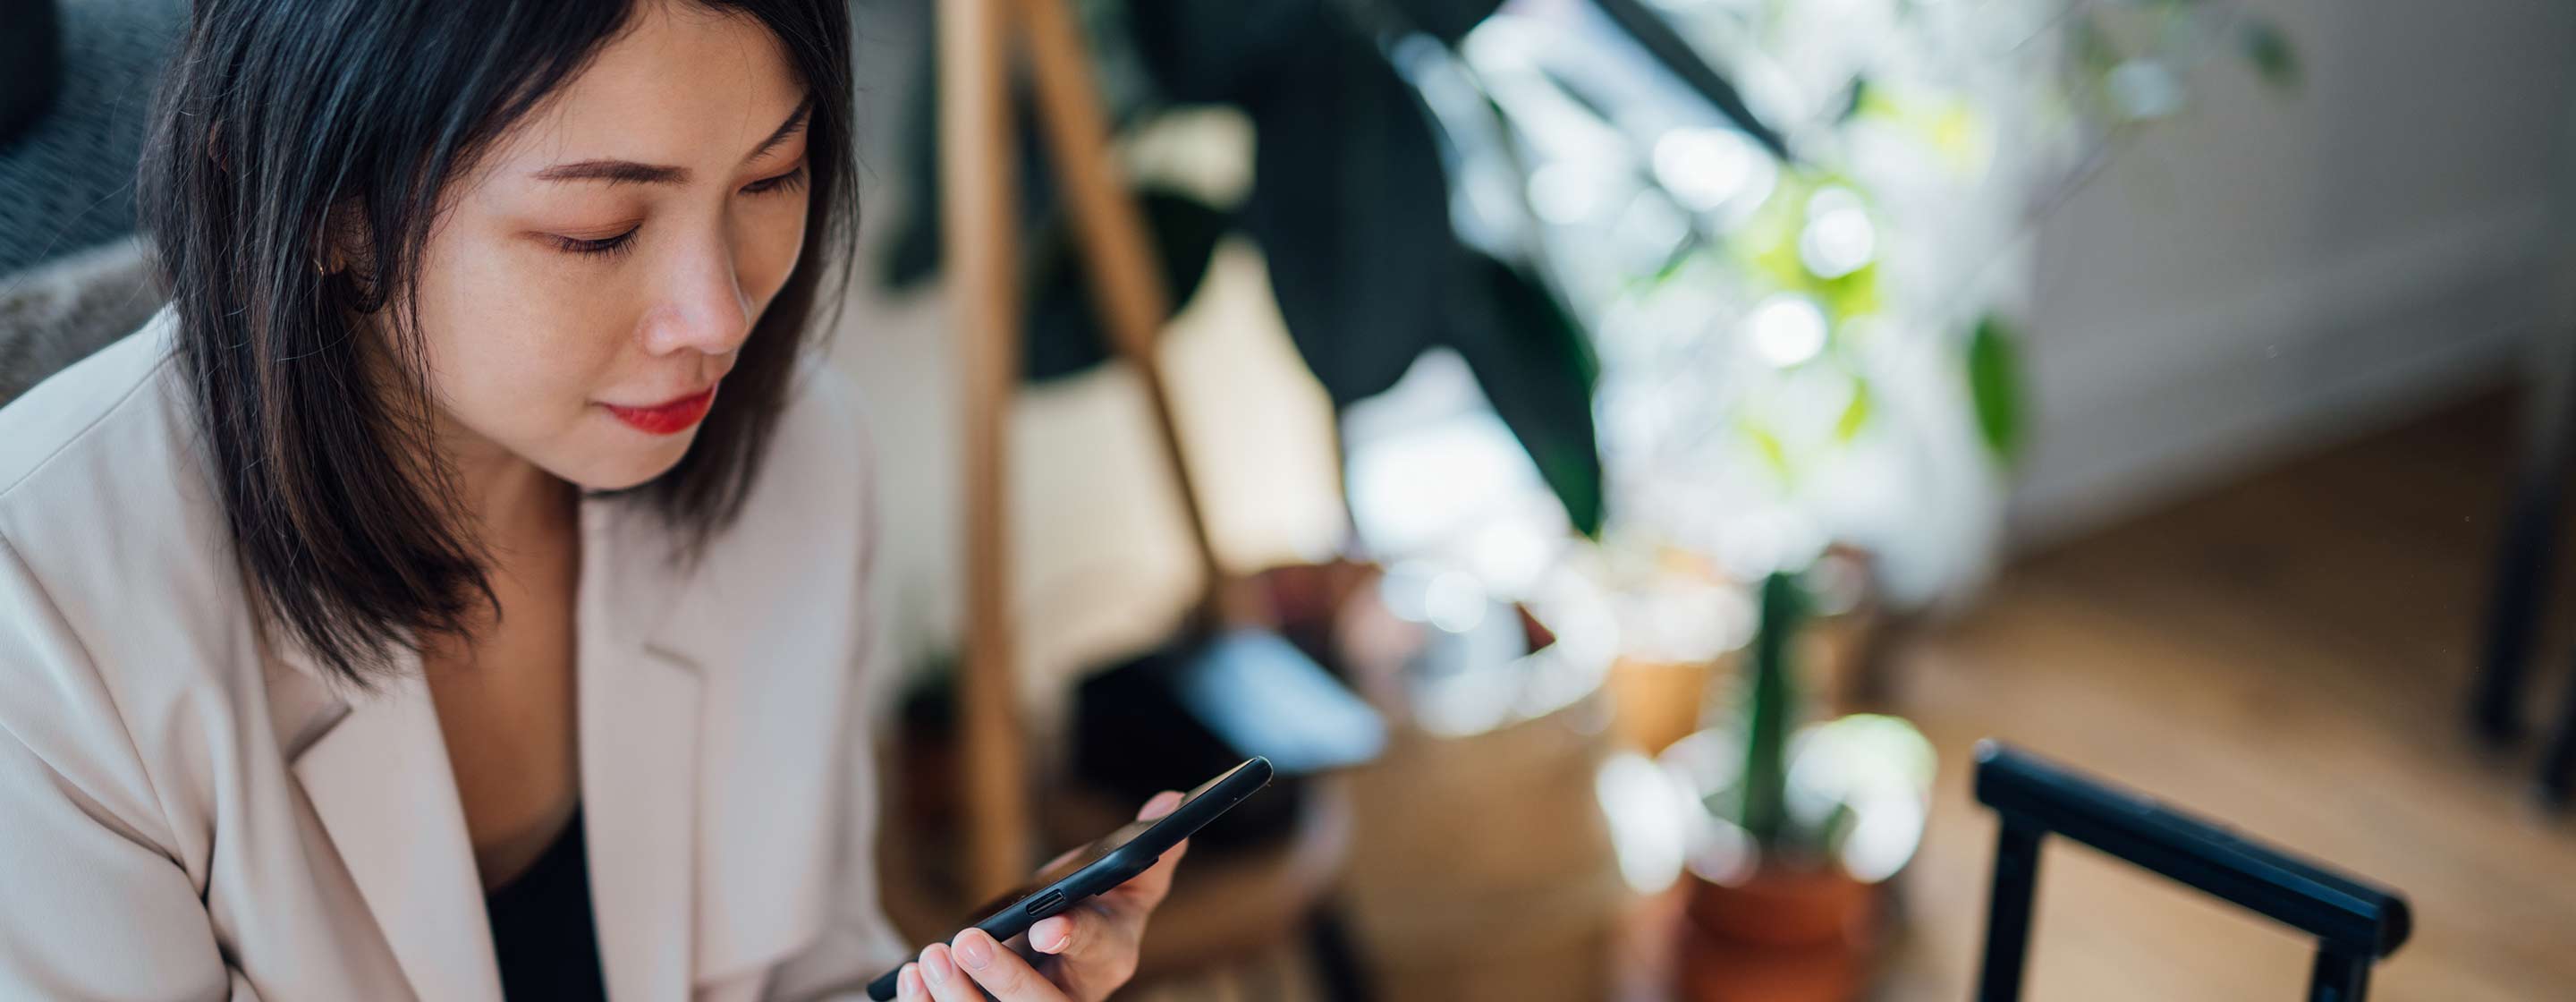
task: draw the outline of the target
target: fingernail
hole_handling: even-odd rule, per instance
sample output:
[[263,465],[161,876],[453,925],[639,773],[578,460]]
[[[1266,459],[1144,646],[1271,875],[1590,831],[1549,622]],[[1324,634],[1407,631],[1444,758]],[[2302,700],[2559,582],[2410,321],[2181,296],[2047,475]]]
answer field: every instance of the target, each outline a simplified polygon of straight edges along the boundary
[[979,970],[984,968],[992,958],[986,943],[989,937],[978,930],[970,930],[959,935],[955,942],[954,951],[967,967]]
[[1176,791],[1166,791],[1153,797],[1139,814],[1139,820],[1155,820],[1170,814],[1181,804],[1182,796]]
[[1058,917],[1053,917],[1045,920],[1050,932],[1044,938],[1045,946],[1041,948],[1050,953],[1060,952],[1068,946],[1071,936],[1071,923]]
[[919,964],[905,964],[898,975],[898,998],[917,998],[923,991]]
[[945,984],[954,972],[944,949],[940,945],[934,944],[924,950],[921,956],[920,966],[929,984],[938,985]]

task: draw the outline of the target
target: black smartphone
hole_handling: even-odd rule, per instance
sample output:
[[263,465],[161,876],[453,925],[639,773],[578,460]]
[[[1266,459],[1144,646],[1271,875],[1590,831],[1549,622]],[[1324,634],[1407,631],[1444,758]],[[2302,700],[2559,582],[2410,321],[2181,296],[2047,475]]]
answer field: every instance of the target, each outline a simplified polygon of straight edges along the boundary
[[[1254,757],[1191,789],[1178,809],[1156,820],[1132,822],[1091,843],[1080,852],[1038,874],[1031,882],[999,896],[973,913],[986,916],[973,924],[1004,944],[1022,934],[1042,918],[1062,912],[1082,900],[1109,891],[1154,865],[1166,851],[1269,783],[1274,769],[1266,758]],[[895,996],[900,964],[868,985],[870,999],[885,1002]]]

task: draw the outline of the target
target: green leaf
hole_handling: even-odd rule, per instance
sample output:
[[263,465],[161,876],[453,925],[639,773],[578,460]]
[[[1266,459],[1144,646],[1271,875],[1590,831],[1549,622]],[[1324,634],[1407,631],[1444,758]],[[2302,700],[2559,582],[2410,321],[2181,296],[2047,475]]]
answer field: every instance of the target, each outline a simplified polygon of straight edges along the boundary
[[2126,58],[2090,13],[2078,13],[2072,20],[2070,27],[2076,59],[2089,75],[2098,78],[2105,76]]
[[1788,451],[1777,435],[1767,427],[1757,424],[1748,424],[1743,429],[1772,473],[1784,483],[1790,482],[1794,473],[1794,466]]
[[1810,276],[1802,283],[1812,290],[1822,302],[1831,321],[1838,325],[1845,320],[1878,314],[1883,306],[1877,264],[1873,262],[1848,273],[1829,279],[1817,279]]
[[1459,247],[1466,260],[1458,302],[1451,308],[1446,341],[1466,360],[1494,410],[1530,456],[1544,481],[1563,505],[1574,528],[1597,540],[1604,524],[1603,476],[1592,409],[1597,363],[1581,329],[1542,285],[1507,264]]
[[[1033,383],[1088,372],[1110,357],[1110,336],[1102,326],[1092,296],[1084,258],[1068,225],[1059,215],[1040,226],[1032,238],[1024,271],[1028,312],[1023,357],[1023,377]],[[1225,213],[1186,194],[1151,187],[1134,195],[1155,249],[1164,285],[1175,313],[1191,301],[1204,278],[1215,249],[1232,222]]]
[[2017,455],[2023,434],[2022,391],[2017,354],[2010,331],[2001,320],[1990,315],[1979,322],[1968,343],[1967,370],[1973,404],[1981,430],[1988,445],[1997,458],[2009,463]]
[[1254,186],[1242,211],[1245,223],[1265,254],[1275,296],[1292,341],[1338,408],[1381,392],[1393,385],[1442,331],[1447,290],[1460,279],[1458,245],[1448,212],[1448,189],[1426,107],[1368,40],[1356,37],[1317,8],[1283,56],[1294,84],[1258,94],[1248,107],[1256,129]]
[[1699,97],[1780,160],[1794,161],[1780,133],[1754,114],[1732,82],[1722,75],[1681,32],[1677,31],[1666,15],[1644,0],[1593,0],[1593,5],[1613,23],[1630,36],[1647,55]]
[[1871,108],[1883,103],[1875,94],[1868,78],[1864,76],[1855,76],[1850,84],[1847,95],[1834,119],[1837,123],[1849,121],[1863,114],[1865,108]]
[[2251,19],[2240,34],[2240,43],[2246,57],[2266,83],[2284,90],[2297,87],[2301,79],[2301,68],[2294,49],[2287,35],[2275,24],[2267,20]]
[[1805,598],[1794,575],[1775,571],[1762,581],[1757,626],[1746,655],[1751,674],[1744,726],[1746,744],[1740,822],[1749,836],[1766,849],[1779,848],[1789,828],[1787,801],[1788,746],[1797,713],[1792,660],[1795,640],[1805,621]]
[[1852,396],[1837,420],[1834,433],[1837,440],[1845,444],[1852,442],[1866,426],[1872,414],[1873,408],[1872,397],[1866,381],[1855,379],[1852,388]]

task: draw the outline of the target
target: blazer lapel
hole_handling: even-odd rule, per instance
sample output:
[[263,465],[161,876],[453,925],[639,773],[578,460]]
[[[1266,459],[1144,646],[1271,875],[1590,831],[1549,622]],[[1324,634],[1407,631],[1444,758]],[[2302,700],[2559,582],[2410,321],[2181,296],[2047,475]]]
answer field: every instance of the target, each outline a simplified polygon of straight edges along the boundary
[[816,941],[836,896],[823,875],[835,862],[837,822],[854,799],[873,796],[869,773],[845,769],[867,736],[841,728],[860,689],[840,653],[855,648],[851,618],[780,612],[808,601],[833,609],[856,593],[819,581],[811,592],[782,595],[774,567],[750,535],[685,571],[668,564],[669,536],[650,513],[593,499],[584,506],[585,543],[579,707],[594,894],[609,985],[618,998],[680,999],[700,984],[758,985],[749,975]]
[[686,614],[681,595],[688,577],[672,568],[663,536],[635,523],[655,516],[603,498],[588,498],[582,504],[584,555],[578,607],[577,708],[580,777],[597,936],[609,995],[621,1002],[680,1002],[691,995],[695,900],[700,682],[696,665],[687,653],[658,642],[675,613]]
[[[668,535],[645,523],[656,516],[610,498],[592,497],[581,502],[582,568],[577,600],[576,715],[579,773],[595,928],[607,987],[618,1002],[683,1002],[691,996],[696,960],[701,689],[698,650],[719,626],[688,598],[699,577],[670,565]],[[417,996],[423,999],[502,1002],[501,988],[474,860],[435,708],[415,665],[371,694],[349,696],[291,647],[276,654],[312,691],[272,679],[272,700],[284,692],[312,705],[282,716],[328,720],[333,703],[346,704],[335,722],[285,725],[293,770]]]
[[386,684],[382,691],[353,701],[342,718],[313,740],[293,762],[293,771],[416,995],[424,999],[500,1002],[502,995],[473,855],[434,708],[422,681],[414,671]]

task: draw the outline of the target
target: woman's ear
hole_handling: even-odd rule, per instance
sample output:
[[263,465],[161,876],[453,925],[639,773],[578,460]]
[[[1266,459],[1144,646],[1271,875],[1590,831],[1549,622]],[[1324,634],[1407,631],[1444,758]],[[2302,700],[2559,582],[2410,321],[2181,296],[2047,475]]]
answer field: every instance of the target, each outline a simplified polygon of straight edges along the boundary
[[321,235],[319,257],[322,269],[327,273],[348,273],[363,276],[371,273],[372,254],[371,229],[365,221],[364,207],[357,199],[343,199],[334,203],[326,213]]
[[379,286],[371,227],[367,224],[362,200],[347,198],[334,203],[325,215],[313,265],[321,274],[345,283],[341,289],[350,296],[345,304],[363,313],[372,313],[378,306]]

